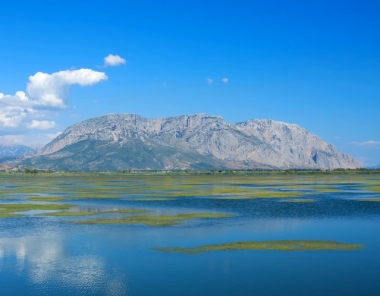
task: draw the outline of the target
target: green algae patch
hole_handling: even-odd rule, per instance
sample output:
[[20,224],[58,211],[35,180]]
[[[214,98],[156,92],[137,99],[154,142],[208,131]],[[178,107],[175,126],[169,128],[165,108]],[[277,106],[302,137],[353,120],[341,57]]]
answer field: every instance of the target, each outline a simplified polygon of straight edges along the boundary
[[362,244],[348,244],[335,241],[315,240],[279,240],[275,241],[258,241],[236,242],[222,244],[197,246],[189,248],[173,247],[161,247],[153,248],[153,250],[164,252],[173,253],[196,254],[214,251],[237,251],[242,250],[265,251],[351,251],[360,249],[365,246]]
[[332,186],[317,185],[319,186],[314,186],[308,187],[311,189],[317,192],[324,193],[335,193],[344,192],[344,191],[338,188],[336,188]]
[[6,213],[0,212],[0,219],[3,218],[9,218],[20,217],[24,217],[25,215],[16,214],[12,213]]
[[31,197],[33,198],[28,198],[29,201],[44,202],[55,202],[65,200],[65,198],[59,197]]
[[21,212],[33,210],[65,210],[70,208],[74,206],[75,205],[63,204],[30,204],[19,203],[15,204],[0,204],[0,213],[8,213]]
[[354,199],[354,200],[366,202],[380,202],[380,197],[378,198],[360,198]]
[[79,224],[140,224],[148,226],[170,226],[179,225],[182,221],[194,219],[206,219],[225,218],[233,216],[229,214],[200,213],[193,213],[191,214],[165,215],[148,215],[128,216],[120,218],[100,219],[91,220],[74,222],[74,223]]
[[94,212],[88,211],[68,211],[58,212],[44,213],[37,215],[40,216],[48,216],[69,217],[73,217],[88,216],[106,214],[138,214],[148,212],[147,210],[131,209],[123,209],[119,210],[99,211],[98,212],[92,211]]
[[132,200],[134,201],[147,201],[145,202],[154,201],[169,201],[174,200],[174,198],[156,197],[152,197],[150,198],[140,198]]
[[289,199],[287,200],[282,200],[281,202],[299,203],[311,203],[316,201],[312,199]]
[[380,192],[380,187],[371,187],[369,188],[365,188],[368,190],[375,191],[376,192]]
[[260,192],[255,192],[247,194],[242,195],[224,196],[219,196],[214,199],[231,200],[248,199],[263,198],[267,199],[276,198],[291,198],[301,196],[306,194],[301,192],[285,191],[262,191]]

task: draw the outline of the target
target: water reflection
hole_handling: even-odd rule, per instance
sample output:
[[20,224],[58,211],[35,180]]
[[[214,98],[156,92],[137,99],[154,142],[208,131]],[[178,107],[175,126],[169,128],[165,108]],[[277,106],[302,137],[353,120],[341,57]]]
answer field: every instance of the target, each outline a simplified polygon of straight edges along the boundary
[[120,277],[112,278],[107,272],[104,260],[97,255],[93,254],[78,254],[78,250],[70,250],[68,246],[61,237],[48,232],[45,236],[30,236],[19,238],[0,239],[0,266],[1,270],[10,270],[18,276],[25,274],[28,282],[43,287],[54,285],[58,288],[70,289],[86,291],[86,293],[99,292],[105,289],[104,294],[109,295],[126,295],[126,289],[123,281]]
[[[380,295],[378,280],[380,233],[378,225],[380,214],[380,203],[364,201],[378,195],[380,178],[372,179],[366,176],[329,177],[237,176],[224,177],[126,176],[120,181],[121,176],[53,177],[10,177],[5,181],[0,179],[0,199],[2,204],[12,204],[8,199],[13,198],[16,204],[45,205],[30,211],[26,217],[0,219],[0,279],[2,295],[124,295],[130,293],[134,295],[357,295]],[[155,247],[185,247],[243,241],[292,240],[331,240],[340,242],[365,244],[366,248],[353,252],[212,252],[191,256],[184,254],[167,254],[155,251]],[[231,213],[232,217],[216,219],[192,219],[170,227],[148,227],[141,225],[78,225],[72,222],[76,219],[94,219],[91,214],[81,217],[81,213],[99,213],[125,209],[145,209],[149,215],[174,215],[182,213]],[[228,193],[231,197],[244,195],[247,190],[266,192],[280,192],[280,195],[265,198],[218,200],[215,196]],[[73,205],[71,209],[61,208],[68,216],[38,216],[47,205],[69,205]],[[313,203],[282,202],[289,190],[303,193],[297,198],[314,199]],[[103,218],[128,215],[116,213],[99,215]],[[169,198],[165,202],[154,198]]]

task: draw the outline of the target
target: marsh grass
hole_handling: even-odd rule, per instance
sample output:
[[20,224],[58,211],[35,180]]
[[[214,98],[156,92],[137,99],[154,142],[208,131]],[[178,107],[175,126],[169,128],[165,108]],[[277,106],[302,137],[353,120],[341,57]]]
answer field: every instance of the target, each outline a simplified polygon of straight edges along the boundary
[[310,186],[309,188],[317,192],[324,193],[335,193],[344,192],[344,190],[331,186],[319,185],[321,186]]
[[365,246],[362,244],[348,244],[335,241],[319,240],[277,240],[273,241],[256,241],[236,242],[213,245],[206,245],[188,248],[174,247],[158,247],[152,249],[158,251],[172,253],[197,254],[205,252],[216,251],[236,251],[240,250],[271,251],[351,251],[360,249]]
[[372,187],[367,188],[365,189],[369,190],[377,192],[380,192],[380,186],[378,187]]
[[215,199],[228,200],[234,200],[251,199],[262,198],[266,199],[277,198],[291,198],[301,196],[306,194],[301,192],[285,191],[259,191],[257,192],[252,192],[248,194],[240,195],[234,195],[228,196],[230,195],[223,196],[219,196],[215,197]]
[[6,176],[3,181],[5,186],[0,191],[0,198],[18,197],[41,198],[39,194],[43,193],[47,195],[79,199],[105,199],[135,197],[140,197],[149,199],[154,198],[209,197],[242,196],[244,200],[248,196],[255,198],[259,195],[263,198],[283,197],[281,189],[292,190],[296,196],[309,193],[304,190],[324,193],[345,192],[335,186],[342,185],[365,187],[369,190],[380,191],[379,182],[379,176],[375,175],[366,176],[362,175],[269,175],[254,174],[245,176],[240,174],[231,175],[167,175],[157,173],[151,174],[124,175],[120,174],[65,174],[57,176],[52,175],[36,176]]
[[73,222],[79,224],[140,224],[148,226],[170,226],[179,225],[183,221],[193,219],[208,219],[225,218],[233,216],[229,214],[203,213],[192,213],[190,214],[166,215],[148,215],[128,216],[120,218],[100,219],[89,220]]
[[0,212],[3,213],[8,213],[21,212],[33,210],[63,210],[68,209],[74,206],[75,205],[63,204],[32,204],[18,203],[16,204],[0,204]]
[[281,202],[299,203],[312,203],[316,201],[313,199],[288,199],[286,200],[281,200]]
[[0,219],[3,218],[9,218],[20,217],[24,217],[25,215],[10,213],[8,213],[0,212]]
[[65,210],[70,208],[74,206],[73,205],[61,204],[30,204],[19,203],[15,204],[0,204],[0,218],[19,217],[24,215],[15,214],[15,213],[20,212],[24,212],[34,210],[40,211],[41,210]]
[[[331,193],[348,191],[337,186],[342,186],[354,190],[366,190],[374,192],[380,192],[380,175],[361,175],[357,174],[333,175],[326,174],[316,175],[253,174],[207,175],[153,174],[79,174],[73,174],[24,176],[4,175],[0,182],[0,199],[8,204],[0,205],[0,214],[5,215],[14,215],[12,213],[33,210],[48,210],[65,211],[75,205],[61,205],[57,202],[68,199],[74,204],[76,199],[119,199],[137,202],[158,202],[171,201],[180,198],[193,197],[197,198],[231,200],[266,199],[280,198],[290,202],[310,202],[315,194],[322,195]],[[166,221],[151,217],[120,222],[126,224],[154,224],[154,219],[159,224]],[[27,202],[51,202],[54,204],[36,204]],[[9,205],[16,200],[24,203]],[[173,224],[183,221],[177,217]],[[368,201],[377,201],[377,199],[369,198]],[[110,220],[102,224],[110,224]],[[88,216],[94,214],[82,214]],[[53,214],[58,216],[64,214]],[[119,219],[115,223],[120,223]]]
[[380,197],[376,197],[374,198],[358,198],[353,200],[355,200],[365,202],[380,202]]
[[168,201],[175,200],[175,198],[171,198],[159,197],[153,197],[149,198],[140,198],[132,199],[132,201],[147,201],[145,202],[154,201]]
[[55,202],[64,200],[67,198],[59,197],[31,197],[33,198],[28,198],[29,201],[44,202]]
[[100,211],[96,212],[84,211],[70,211],[54,212],[38,214],[38,216],[45,216],[72,217],[89,216],[107,214],[139,214],[148,212],[148,210],[132,209],[119,209],[121,210],[116,210]]

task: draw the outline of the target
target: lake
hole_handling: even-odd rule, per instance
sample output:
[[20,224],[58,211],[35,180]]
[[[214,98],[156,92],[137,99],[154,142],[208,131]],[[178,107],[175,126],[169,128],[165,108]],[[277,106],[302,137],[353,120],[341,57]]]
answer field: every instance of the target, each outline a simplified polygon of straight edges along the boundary
[[140,174],[76,174],[68,175],[46,174],[26,175],[6,174],[0,175],[0,279],[2,295],[380,295],[380,176],[352,174],[300,174],[290,175],[280,174],[182,175]]

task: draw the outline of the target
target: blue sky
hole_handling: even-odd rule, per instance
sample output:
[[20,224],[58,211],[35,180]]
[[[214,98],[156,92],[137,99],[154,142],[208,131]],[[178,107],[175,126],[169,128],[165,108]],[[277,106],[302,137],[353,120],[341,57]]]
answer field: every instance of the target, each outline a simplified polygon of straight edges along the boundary
[[[366,165],[380,164],[380,1],[182,1],[100,1],[42,0],[28,1],[12,0],[1,4],[0,46],[0,142],[17,142],[37,147],[46,143],[58,133],[76,122],[110,113],[134,113],[146,117],[158,117],[197,113],[219,115],[229,122],[238,122],[252,119],[265,118],[298,124],[333,144],[341,151],[352,154]],[[105,58],[111,54],[120,58],[118,65],[105,65]]]

